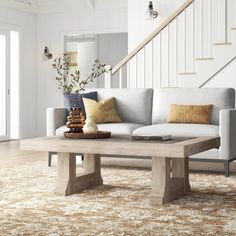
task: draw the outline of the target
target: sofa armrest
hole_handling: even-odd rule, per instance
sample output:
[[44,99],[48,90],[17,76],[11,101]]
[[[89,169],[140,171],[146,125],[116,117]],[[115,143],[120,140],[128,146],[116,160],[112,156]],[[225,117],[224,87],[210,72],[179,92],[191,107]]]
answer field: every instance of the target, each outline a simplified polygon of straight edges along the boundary
[[66,124],[67,109],[65,108],[47,108],[46,113],[46,122],[47,136],[53,136],[56,134],[56,130],[57,128]]
[[221,139],[221,143],[219,155],[220,159],[231,159],[236,157],[236,147],[235,143],[236,137],[236,109],[225,109],[220,111],[220,123],[219,132]]

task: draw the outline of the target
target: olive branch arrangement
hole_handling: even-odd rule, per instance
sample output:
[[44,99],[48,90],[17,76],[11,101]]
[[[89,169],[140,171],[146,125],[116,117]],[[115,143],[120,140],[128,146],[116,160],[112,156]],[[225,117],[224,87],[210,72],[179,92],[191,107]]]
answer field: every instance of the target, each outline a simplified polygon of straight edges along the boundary
[[52,66],[56,71],[58,75],[56,76],[56,80],[59,82],[58,89],[63,91],[64,93],[73,94],[71,93],[82,94],[85,90],[85,88],[87,84],[91,83],[97,78],[101,75],[110,70],[111,69],[106,68],[106,64],[102,64],[97,58],[92,65],[92,71],[90,75],[87,78],[83,79],[80,78],[80,71],[77,69],[72,70],[70,66],[71,60],[70,55],[66,52],[64,52],[62,57],[56,58],[54,60],[54,64],[53,62]]

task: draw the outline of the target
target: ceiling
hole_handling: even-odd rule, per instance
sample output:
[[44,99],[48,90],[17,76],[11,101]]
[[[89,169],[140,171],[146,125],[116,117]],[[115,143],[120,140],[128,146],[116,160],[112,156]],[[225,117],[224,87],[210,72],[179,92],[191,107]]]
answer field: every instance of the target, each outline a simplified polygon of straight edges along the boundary
[[14,0],[14,1],[24,4],[31,5],[31,1],[29,0]]
[[123,8],[127,8],[127,0],[74,0],[0,0],[0,5],[16,9],[23,11],[36,13],[61,12],[66,11],[66,9],[72,11],[76,9],[77,7],[81,6],[84,8],[90,8],[91,10],[98,9],[107,9],[118,8],[116,9]]
[[33,2],[39,4],[45,3],[56,2],[60,2],[63,0],[14,0],[14,1],[22,3],[31,5]]
[[[76,2],[76,0],[13,0],[15,1],[23,4],[30,5],[35,5],[33,4],[39,5],[54,4],[66,3],[71,2]],[[94,1],[96,0],[84,0],[86,1],[90,3],[90,4],[94,4]]]
[[[78,0],[10,0],[13,4],[14,6],[14,2],[17,5],[21,5],[29,8],[30,6],[34,11],[38,11],[40,7],[43,7],[49,5],[57,5],[64,4],[77,3],[80,1]],[[90,8],[94,8],[95,0],[83,0]]]

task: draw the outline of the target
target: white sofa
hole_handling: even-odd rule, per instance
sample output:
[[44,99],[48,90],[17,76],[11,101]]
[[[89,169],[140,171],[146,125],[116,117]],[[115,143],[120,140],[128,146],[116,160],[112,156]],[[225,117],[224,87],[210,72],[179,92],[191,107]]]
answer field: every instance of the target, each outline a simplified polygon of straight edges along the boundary
[[[124,122],[122,123],[115,123],[99,124],[98,129],[103,130],[110,131],[115,134],[158,135],[164,135],[168,134],[181,137],[208,136],[221,136],[221,145],[219,149],[213,149],[190,157],[190,160],[195,161],[220,162],[225,164],[225,175],[229,177],[229,163],[235,159],[236,155],[236,145],[234,144],[236,136],[236,119],[235,100],[235,90],[231,88],[163,88],[159,89],[95,89],[98,93],[98,101],[110,97],[115,97],[118,112]],[[210,125],[196,124],[173,124],[167,123],[167,119],[171,104],[187,104],[196,105],[213,104],[213,107]],[[67,112],[65,108],[47,108],[47,136],[61,135],[67,129],[65,125]],[[51,152],[49,155],[49,165],[51,161]]]

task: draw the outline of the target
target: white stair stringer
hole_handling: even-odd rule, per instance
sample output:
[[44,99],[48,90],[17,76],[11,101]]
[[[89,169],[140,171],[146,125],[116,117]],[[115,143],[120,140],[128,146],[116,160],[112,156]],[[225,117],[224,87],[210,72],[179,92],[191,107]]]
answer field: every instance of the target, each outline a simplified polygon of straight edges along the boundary
[[208,81],[216,74],[220,71],[229,63],[235,58],[236,58],[236,31],[233,27],[232,32],[232,43],[221,44],[217,44],[213,45],[213,52],[212,50],[214,60],[211,59],[207,60],[197,60],[195,61],[196,65],[196,73],[180,73],[178,76],[178,83],[179,87],[200,87]]

